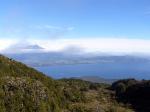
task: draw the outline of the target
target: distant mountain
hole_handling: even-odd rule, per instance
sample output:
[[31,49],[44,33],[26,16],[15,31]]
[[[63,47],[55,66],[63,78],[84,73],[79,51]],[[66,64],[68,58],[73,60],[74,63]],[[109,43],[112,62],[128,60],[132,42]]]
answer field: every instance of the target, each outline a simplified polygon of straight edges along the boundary
[[40,53],[38,52],[42,53],[44,50],[45,49],[40,46],[35,44],[26,44],[28,45],[24,44],[15,44],[13,45],[12,45],[2,51],[1,52],[5,54],[21,54],[28,53],[26,54],[31,53]]
[[[114,56],[110,55],[104,56],[88,54],[70,54],[62,52],[39,52],[41,53],[35,52],[37,53],[21,53],[15,54],[11,53],[7,53],[3,54],[18,61],[20,61],[28,65],[33,66],[46,66],[55,65],[78,64],[85,64],[102,63],[108,63],[106,64],[113,63],[120,63],[122,64],[127,63],[132,64],[141,63],[145,63],[150,62],[150,59],[145,57],[131,56],[125,55],[127,56]],[[29,46],[25,48],[32,48],[37,49],[41,48],[42,49],[41,47],[35,45],[33,46]],[[36,49],[35,51],[37,51]]]
[[24,49],[45,49],[40,46],[35,44],[36,45],[29,45],[21,48]]
[[100,83],[111,84],[116,81],[118,80],[114,79],[105,79],[98,76],[81,76],[83,77],[78,77],[78,78],[83,80],[92,82],[96,83]]

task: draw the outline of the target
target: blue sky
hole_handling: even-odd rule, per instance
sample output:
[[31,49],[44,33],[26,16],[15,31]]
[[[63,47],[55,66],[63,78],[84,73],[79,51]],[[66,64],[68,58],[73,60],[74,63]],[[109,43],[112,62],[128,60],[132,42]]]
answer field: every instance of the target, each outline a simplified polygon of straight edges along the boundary
[[[0,24],[0,37],[33,37],[46,38],[50,37],[54,38],[58,36],[59,37],[75,38],[86,37],[113,37],[120,38],[118,37],[137,38],[150,38],[150,0],[1,0],[0,9],[0,19],[1,17]],[[47,25],[57,27],[61,27],[61,29],[54,28],[48,29],[44,29],[40,32],[38,28],[36,29],[37,26],[43,27]],[[68,27],[73,28],[68,31]]]
[[107,39],[111,38],[120,39],[139,39],[150,40],[150,0],[0,0],[0,39],[21,39],[25,38],[30,39],[51,39],[49,40],[56,39],[79,39],[88,38],[92,39],[97,38],[103,38]]

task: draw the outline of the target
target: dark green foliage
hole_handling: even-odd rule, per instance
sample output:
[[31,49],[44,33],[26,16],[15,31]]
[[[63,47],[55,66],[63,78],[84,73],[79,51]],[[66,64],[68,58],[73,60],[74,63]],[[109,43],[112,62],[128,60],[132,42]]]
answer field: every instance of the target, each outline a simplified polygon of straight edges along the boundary
[[118,93],[116,94],[119,99],[119,101],[123,101],[123,102],[132,104],[132,106],[136,109],[141,112],[149,112],[150,110],[150,81],[137,81],[133,79],[129,79],[125,80],[121,80],[117,82],[115,82],[112,86],[112,88]]
[[111,87],[112,89],[116,91],[116,93],[118,96],[122,96],[124,92],[125,92],[127,88],[137,83],[138,82],[134,79],[123,79],[125,80],[120,80],[113,83]]

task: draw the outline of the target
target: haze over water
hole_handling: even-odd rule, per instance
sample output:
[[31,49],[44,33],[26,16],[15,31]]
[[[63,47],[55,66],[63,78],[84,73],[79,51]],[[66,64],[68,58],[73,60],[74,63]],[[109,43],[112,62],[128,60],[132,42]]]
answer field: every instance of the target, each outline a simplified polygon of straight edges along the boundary
[[150,63],[146,63],[130,64],[112,63],[113,64],[108,63],[104,64],[105,63],[101,64],[86,64],[68,65],[61,65],[41,67],[34,67],[38,70],[54,78],[65,78],[87,76],[98,76],[102,78],[111,79],[119,79],[128,78],[145,79],[150,79]]

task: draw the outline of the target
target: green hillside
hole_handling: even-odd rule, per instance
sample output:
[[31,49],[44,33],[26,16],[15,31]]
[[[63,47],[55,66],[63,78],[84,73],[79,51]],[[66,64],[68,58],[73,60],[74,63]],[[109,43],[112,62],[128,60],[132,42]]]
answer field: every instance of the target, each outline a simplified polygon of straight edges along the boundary
[[133,112],[127,104],[119,103],[116,101],[116,97],[115,92],[109,89],[110,85],[103,84],[93,83],[87,81],[83,81],[78,79],[68,79],[54,80],[51,78],[19,62],[17,62],[13,60],[0,55],[0,112]]
[[58,111],[58,103],[57,103],[59,99],[57,99],[57,95],[55,93],[57,92],[57,88],[55,87],[57,83],[52,79],[37,71],[23,64],[7,58],[3,56],[0,56],[0,100],[1,98],[0,107],[2,108],[0,108],[2,112],[24,112],[43,111]]

